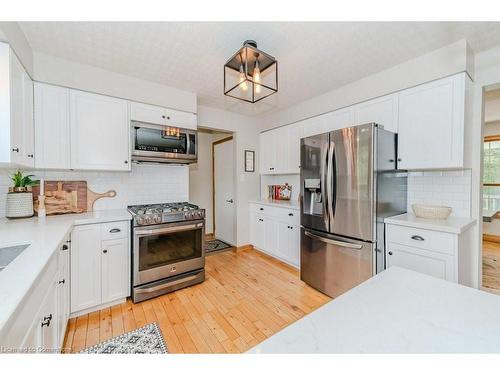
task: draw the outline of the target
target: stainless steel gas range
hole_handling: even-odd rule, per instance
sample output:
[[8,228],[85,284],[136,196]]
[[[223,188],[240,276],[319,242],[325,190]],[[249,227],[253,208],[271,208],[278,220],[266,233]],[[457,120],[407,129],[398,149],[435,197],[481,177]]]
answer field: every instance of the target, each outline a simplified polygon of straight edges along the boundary
[[133,217],[132,234],[132,296],[133,302],[138,302],[183,288],[204,281],[205,277],[204,267],[205,263],[205,210],[186,202],[132,206],[127,207]]

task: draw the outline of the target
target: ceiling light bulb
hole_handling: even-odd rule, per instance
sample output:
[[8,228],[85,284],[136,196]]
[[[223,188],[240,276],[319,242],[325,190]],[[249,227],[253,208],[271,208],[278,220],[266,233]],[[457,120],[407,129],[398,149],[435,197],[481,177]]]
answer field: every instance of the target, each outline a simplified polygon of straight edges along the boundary
[[246,91],[248,90],[248,86],[246,81],[246,77],[243,69],[243,65],[240,65],[239,82],[239,86],[242,91]]
[[258,58],[257,60],[256,58],[254,70],[253,79],[255,86],[255,91],[257,94],[261,92],[261,86],[260,84],[261,80],[261,76],[260,71]]

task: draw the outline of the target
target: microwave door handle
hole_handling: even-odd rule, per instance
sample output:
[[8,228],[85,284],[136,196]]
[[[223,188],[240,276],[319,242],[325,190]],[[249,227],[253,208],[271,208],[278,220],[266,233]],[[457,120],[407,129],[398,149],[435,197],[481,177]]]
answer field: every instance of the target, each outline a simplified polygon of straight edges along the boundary
[[188,225],[183,225],[175,226],[164,228],[153,229],[143,230],[136,230],[135,229],[134,234],[139,236],[144,235],[149,235],[162,234],[175,232],[191,230],[196,229],[200,229],[204,226],[203,225],[195,224],[192,224]]
[[346,242],[327,238],[316,235],[308,231],[305,231],[304,234],[309,237],[315,240],[328,244],[359,250],[363,248],[363,245],[350,243],[351,242]]

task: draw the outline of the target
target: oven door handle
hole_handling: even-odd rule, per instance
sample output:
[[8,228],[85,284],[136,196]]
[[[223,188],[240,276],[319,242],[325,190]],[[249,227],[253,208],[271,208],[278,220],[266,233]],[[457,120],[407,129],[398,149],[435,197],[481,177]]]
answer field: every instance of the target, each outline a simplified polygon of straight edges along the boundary
[[169,233],[181,231],[184,231],[203,228],[203,224],[201,223],[197,223],[199,224],[181,225],[164,228],[153,229],[145,230],[134,230],[134,234],[139,236],[144,235],[151,235]]

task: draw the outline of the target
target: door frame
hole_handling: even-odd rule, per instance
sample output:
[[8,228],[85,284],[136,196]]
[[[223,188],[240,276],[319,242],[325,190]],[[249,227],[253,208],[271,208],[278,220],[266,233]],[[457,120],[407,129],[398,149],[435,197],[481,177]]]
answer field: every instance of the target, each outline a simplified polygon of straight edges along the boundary
[[215,237],[216,229],[215,210],[216,206],[215,199],[215,146],[219,144],[227,142],[233,140],[234,137],[232,135],[225,138],[212,142],[212,229],[214,237]]

